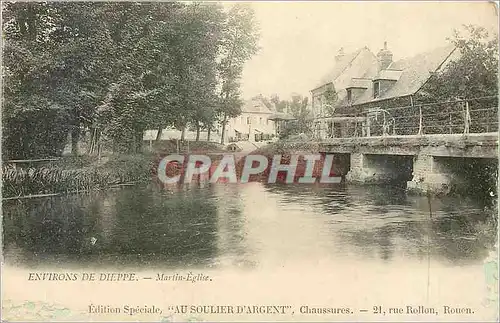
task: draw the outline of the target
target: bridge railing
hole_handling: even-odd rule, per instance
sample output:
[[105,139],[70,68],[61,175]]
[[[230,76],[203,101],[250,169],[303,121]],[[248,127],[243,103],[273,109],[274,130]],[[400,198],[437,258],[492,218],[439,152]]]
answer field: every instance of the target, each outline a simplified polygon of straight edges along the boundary
[[335,114],[334,118],[344,117],[345,122],[336,122],[329,118],[315,118],[315,133],[320,139],[375,136],[396,135],[453,134],[485,133],[498,131],[498,96],[490,96],[463,100],[418,104],[408,106],[388,108],[370,108],[356,115],[352,114]]

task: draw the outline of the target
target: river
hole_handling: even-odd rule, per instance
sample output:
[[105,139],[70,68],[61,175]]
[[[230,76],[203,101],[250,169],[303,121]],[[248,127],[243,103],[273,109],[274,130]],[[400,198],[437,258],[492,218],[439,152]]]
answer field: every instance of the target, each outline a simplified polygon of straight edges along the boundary
[[[405,307],[409,305],[435,306],[441,313],[430,320],[454,320],[462,318],[472,321],[491,319],[490,307],[484,304],[488,295],[484,274],[484,262],[495,246],[497,230],[494,212],[485,202],[455,197],[433,198],[409,196],[399,187],[328,185],[289,185],[245,184],[186,185],[167,191],[135,187],[92,194],[3,202],[5,267],[4,282],[10,277],[4,291],[12,301],[29,297],[42,302],[49,288],[52,292],[50,299],[71,309],[73,313],[84,312],[88,303],[106,304],[105,295],[120,304],[134,298],[160,304],[225,304],[233,302],[246,303],[350,307],[355,315],[347,316],[298,313],[271,318],[301,320],[381,320],[372,310],[377,306]],[[132,271],[155,277],[156,273],[200,272],[211,277],[211,283],[162,282],[140,281],[134,286],[113,282],[113,291],[104,283],[77,282],[57,287],[54,282],[40,282],[46,289],[36,289],[26,278],[30,272],[57,271]],[[233,320],[270,320],[264,316],[241,315],[236,318],[226,315],[197,313],[196,319]],[[472,308],[475,313],[464,316],[442,314],[443,305]],[[406,313],[383,318],[387,320],[430,319],[425,316],[414,317]],[[81,289],[82,300],[70,300],[76,286]],[[175,297],[169,292],[176,289]]]

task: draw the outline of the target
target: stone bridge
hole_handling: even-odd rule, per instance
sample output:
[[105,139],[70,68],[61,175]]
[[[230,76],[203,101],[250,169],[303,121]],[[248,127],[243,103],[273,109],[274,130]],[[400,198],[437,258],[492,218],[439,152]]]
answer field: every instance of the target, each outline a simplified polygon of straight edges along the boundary
[[436,193],[447,193],[455,187],[462,187],[472,180],[496,180],[498,165],[498,133],[465,134],[414,135],[367,137],[337,138],[326,139],[317,143],[320,152],[336,155],[335,161],[342,163],[341,172],[348,182],[368,183],[381,183],[391,181],[407,181],[407,189],[419,193],[431,192]]

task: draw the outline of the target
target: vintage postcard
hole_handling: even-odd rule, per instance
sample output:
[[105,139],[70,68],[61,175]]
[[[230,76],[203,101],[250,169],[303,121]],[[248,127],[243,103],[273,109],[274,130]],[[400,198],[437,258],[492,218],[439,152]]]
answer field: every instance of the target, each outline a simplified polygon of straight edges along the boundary
[[287,1],[266,2],[2,1],[2,98],[1,102],[2,204],[2,322],[100,321],[169,322],[321,322],[498,321],[498,23],[498,3],[482,1],[469,2]]

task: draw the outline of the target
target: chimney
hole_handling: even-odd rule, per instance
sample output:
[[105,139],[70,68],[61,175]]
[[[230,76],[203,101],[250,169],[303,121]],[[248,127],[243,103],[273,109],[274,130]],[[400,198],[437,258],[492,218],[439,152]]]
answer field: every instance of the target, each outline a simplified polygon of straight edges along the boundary
[[380,50],[378,54],[377,53],[377,58],[379,65],[379,69],[382,70],[387,69],[388,67],[392,62],[393,55],[392,52],[387,49],[387,42],[384,42],[384,48]]
[[336,56],[335,57],[335,61],[337,62],[342,58],[345,56],[344,49],[345,48],[341,47],[338,52]]

